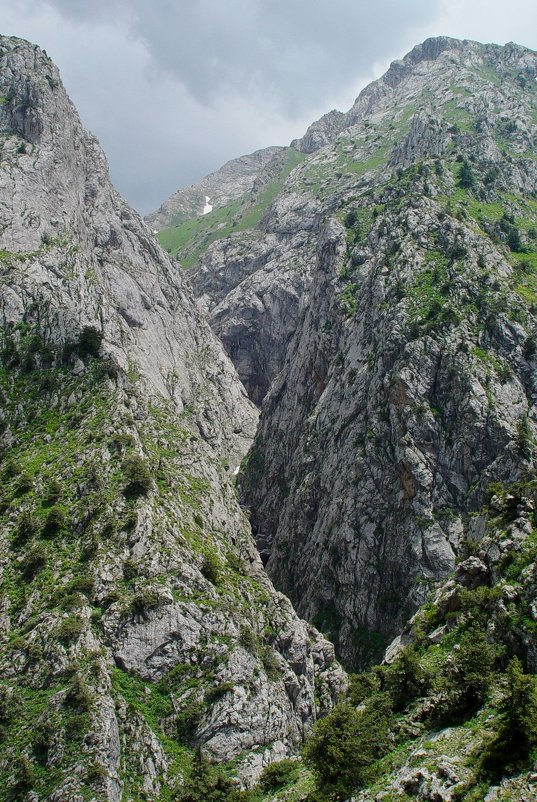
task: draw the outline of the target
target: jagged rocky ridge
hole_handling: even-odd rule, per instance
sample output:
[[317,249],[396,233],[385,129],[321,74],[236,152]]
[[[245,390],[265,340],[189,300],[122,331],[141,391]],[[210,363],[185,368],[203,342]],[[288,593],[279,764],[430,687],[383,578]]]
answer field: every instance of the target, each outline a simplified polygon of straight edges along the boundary
[[111,187],[105,159],[95,139],[84,130],[61,84],[57,69],[42,50],[19,39],[0,38],[0,306],[2,351],[1,386],[0,731],[0,799],[64,800],[172,799],[189,773],[196,744],[248,784],[264,764],[297,748],[318,714],[329,709],[346,683],[344,674],[334,661],[333,646],[297,617],[285,596],[275,592],[262,567],[229,478],[253,437],[257,416],[230,363],[196,307],[185,282],[139,218]]
[[268,386],[258,433],[241,478],[241,490],[271,577],[292,598],[300,613],[330,633],[347,665],[362,665],[376,656],[426,596],[431,583],[452,571],[471,513],[481,506],[490,481],[514,481],[533,464],[535,415],[535,290],[537,210],[535,150],[537,111],[536,54],[516,45],[483,45],[440,37],[421,44],[363,92],[347,115],[329,114],[293,145],[311,154],[294,169],[255,229],[220,238],[204,250],[192,273],[193,287],[210,313],[211,324],[235,362],[252,398],[258,402]]

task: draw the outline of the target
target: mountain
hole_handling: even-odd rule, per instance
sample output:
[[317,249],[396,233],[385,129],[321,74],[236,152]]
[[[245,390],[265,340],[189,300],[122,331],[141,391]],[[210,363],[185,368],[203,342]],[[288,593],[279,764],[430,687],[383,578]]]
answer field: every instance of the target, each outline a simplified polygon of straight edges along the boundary
[[227,774],[248,785],[268,762],[296,750],[318,716],[328,711],[347,682],[335,660],[333,646],[295,614],[288,599],[275,591],[262,567],[233,485],[233,472],[251,443],[258,417],[232,366],[195,303],[187,283],[142,221],[110,185],[106,161],[96,139],[84,130],[50,59],[37,47],[19,39],[0,37],[0,293],[1,354],[0,685],[0,800],[172,800],[207,757],[226,765]]
[[240,227],[232,207],[226,224],[198,238],[193,224],[187,250],[172,251],[189,271],[195,293],[261,413],[257,435],[239,473],[239,489],[269,575],[302,615],[329,635],[346,667],[355,670],[346,699],[316,724],[299,761],[277,763],[265,771],[248,802],[351,799],[361,802],[419,799],[431,802],[531,800],[537,795],[536,482],[537,228],[537,54],[512,43],[502,47],[440,37],[425,41],[360,94],[350,112],[326,114],[291,146],[302,157],[258,216]]
[[[441,37],[425,41],[360,94],[349,113],[329,112],[293,144],[225,169],[230,182],[212,211],[187,220],[168,219],[157,239],[110,185],[104,154],[79,120],[46,53],[24,41],[0,39],[0,517],[0,799],[57,802],[92,800],[211,802],[372,802],[419,799],[429,802],[520,802],[535,798],[537,778],[536,384],[537,336],[537,54],[517,45],[495,46]],[[201,211],[194,186],[181,196],[185,215]]]
[[179,190],[163,203],[159,209],[146,217],[146,222],[153,228],[160,229],[176,225],[181,222],[202,214],[206,206],[216,209],[238,200],[251,191],[258,176],[268,164],[283,148],[277,147],[270,147],[227,162],[224,166],[195,184]]
[[301,614],[330,634],[347,666],[362,666],[381,656],[384,647],[427,596],[432,583],[452,572],[472,514],[483,505],[490,482],[515,482],[534,465],[537,218],[536,122],[537,116],[536,53],[516,45],[485,45],[443,37],[425,41],[360,94],[349,113],[325,115],[293,148],[308,151],[253,229],[225,236],[202,248],[191,271],[193,287],[252,397],[259,404],[264,399],[258,433],[240,477],[241,492],[269,573],[279,589],[288,594]]
[[317,198],[319,226],[307,308],[264,406],[259,430],[242,483],[243,497],[268,557],[267,569],[279,588],[290,595],[300,613],[331,633],[347,665],[363,665],[381,649],[425,597],[432,582],[452,571],[472,513],[482,505],[489,483],[515,481],[534,466],[535,388],[534,342],[536,325],[534,288],[536,203],[535,126],[535,54],[516,47],[496,48],[442,41],[440,49],[423,47],[356,102],[355,108],[368,108],[367,116],[309,159],[292,176],[284,202],[304,191]]

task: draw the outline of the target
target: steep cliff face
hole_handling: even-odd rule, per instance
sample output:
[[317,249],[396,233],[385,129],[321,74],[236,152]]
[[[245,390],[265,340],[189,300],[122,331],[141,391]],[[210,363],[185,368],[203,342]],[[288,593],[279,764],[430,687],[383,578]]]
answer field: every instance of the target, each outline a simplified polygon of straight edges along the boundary
[[329,708],[346,682],[329,643],[296,616],[288,600],[274,590],[262,568],[229,476],[251,442],[257,417],[232,366],[196,306],[178,271],[142,222],[110,186],[105,159],[95,139],[83,129],[52,63],[40,49],[18,39],[0,38],[0,263],[1,379],[0,738],[0,799],[168,799],[189,776],[196,745],[248,783],[265,763],[296,748],[318,714]]
[[241,188],[235,194],[236,199],[205,215],[162,229],[158,236],[165,249],[178,259],[183,267],[191,268],[189,277],[214,330],[231,356],[251,399],[260,404],[272,380],[282,367],[288,343],[295,330],[305,294],[310,261],[314,258],[314,252],[308,245],[307,231],[312,225],[308,209],[283,208],[266,230],[264,224],[265,214],[281,191],[287,177],[305,156],[293,148],[280,148],[256,175],[248,192],[240,196]]
[[233,361],[250,398],[257,404],[261,404],[272,382],[284,365],[287,349],[307,304],[311,266],[315,260],[315,230],[317,226],[309,199],[297,205],[296,199],[276,198],[271,208],[269,220],[263,220],[263,231],[257,230],[219,240],[208,248],[190,274],[193,288],[208,316],[211,326]]
[[[25,313],[47,340],[61,345],[87,324],[96,325],[104,336],[104,349],[124,372],[134,363],[142,380],[176,405],[179,414],[189,405],[195,410],[199,427],[220,451],[235,460],[253,434],[256,417],[220,348],[191,301],[190,292],[135,212],[127,206],[109,182],[106,162],[96,140],[81,128],[80,122],[59,81],[57,71],[39,50],[6,39],[2,68],[2,104],[0,108],[2,163],[0,213],[2,263],[5,273],[2,309],[3,325],[14,330]],[[228,421],[221,426],[214,411],[223,400]]]
[[280,210],[310,209],[308,243],[317,256],[310,266],[309,294],[282,369],[265,401],[259,431],[241,478],[241,492],[275,585],[291,596],[300,613],[331,635],[348,665],[360,665],[382,652],[383,645],[421,601],[431,582],[451,571],[472,512],[480,506],[490,481],[513,481],[533,465],[535,420],[535,270],[537,265],[536,54],[516,46],[497,47],[440,38],[420,46],[359,97],[349,116],[358,121],[296,168],[264,220],[265,229],[276,226]]
[[[303,755],[303,762],[287,765],[286,787],[280,790],[282,774],[266,774],[254,799],[258,802],[271,800],[347,798],[362,802],[376,802],[417,799],[426,802],[504,802],[536,799],[537,691],[536,677],[537,579],[536,483],[534,474],[512,485],[493,484],[486,505],[472,517],[455,572],[439,586],[390,646],[383,664],[352,678],[347,700],[317,724]],[[271,793],[266,793],[269,779],[273,778]]]

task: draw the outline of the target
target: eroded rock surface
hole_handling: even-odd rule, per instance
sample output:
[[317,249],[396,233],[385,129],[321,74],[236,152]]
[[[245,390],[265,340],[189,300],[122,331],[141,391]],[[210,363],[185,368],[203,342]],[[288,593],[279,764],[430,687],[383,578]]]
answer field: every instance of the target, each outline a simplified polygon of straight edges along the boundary
[[142,798],[156,800],[180,787],[198,745],[213,761],[235,760],[236,782],[250,783],[267,762],[296,750],[317,716],[330,708],[345,685],[345,675],[334,660],[333,646],[296,615],[287,599],[275,591],[263,569],[230,478],[252,439],[258,415],[228,359],[195,303],[186,282],[139,217],[110,186],[105,158],[94,138],[83,129],[53,64],[39,48],[17,39],[0,38],[0,254],[2,514],[0,534],[0,639],[1,797],[61,800]]
[[[451,572],[472,511],[480,507],[490,481],[514,481],[532,466],[535,418],[534,337],[536,322],[533,289],[537,177],[534,158],[537,56],[512,44],[502,48],[443,39],[421,45],[360,96],[348,118],[354,124],[296,168],[264,220],[264,228],[277,227],[281,209],[309,209],[301,220],[309,251],[308,292],[281,370],[265,400],[259,430],[240,484],[270,576],[305,616],[331,634],[348,664],[362,664],[377,653],[424,597],[431,582]],[[213,246],[225,250],[228,240]]]

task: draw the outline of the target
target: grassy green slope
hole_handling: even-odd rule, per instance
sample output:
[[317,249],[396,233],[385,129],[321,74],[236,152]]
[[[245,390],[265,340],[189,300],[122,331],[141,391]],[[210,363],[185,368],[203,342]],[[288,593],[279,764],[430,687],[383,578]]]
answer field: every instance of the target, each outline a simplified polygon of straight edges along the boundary
[[[466,802],[481,802],[493,786],[497,788],[494,799],[503,802],[533,798],[537,786],[534,771],[537,764],[537,679],[528,671],[534,665],[537,634],[535,591],[537,572],[537,479],[529,475],[525,481],[506,487],[491,485],[489,507],[480,512],[488,530],[484,541],[467,542],[455,576],[417,613],[407,634],[407,644],[393,662],[353,676],[348,696],[328,717],[317,724],[299,762],[284,761],[269,768],[257,788],[243,796],[245,802],[267,802],[271,800],[333,802],[351,797],[359,802],[404,802],[414,798],[433,799],[440,789],[446,798]],[[512,536],[521,526],[526,533],[513,544]],[[502,555],[489,562],[483,552],[495,553]]]
[[283,166],[274,180],[267,184],[257,197],[253,198],[249,195],[200,217],[185,221],[176,226],[163,229],[158,234],[159,241],[167,251],[178,258],[185,268],[191,268],[211,243],[234,233],[253,229],[257,226],[266,210],[281,191],[288,175],[305,157],[296,150],[289,148]]

